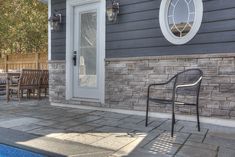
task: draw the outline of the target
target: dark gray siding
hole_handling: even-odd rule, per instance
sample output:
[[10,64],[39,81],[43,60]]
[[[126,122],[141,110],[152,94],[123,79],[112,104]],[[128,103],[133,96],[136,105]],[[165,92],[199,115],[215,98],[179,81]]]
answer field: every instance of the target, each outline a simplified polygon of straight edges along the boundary
[[64,60],[65,58],[66,33],[66,0],[53,0],[51,1],[52,5],[52,14],[55,11],[62,13],[62,17],[63,21],[62,30],[57,32],[53,32],[52,30],[51,39],[51,54],[52,60]]
[[180,46],[176,46],[170,43],[164,38],[160,29],[159,21],[158,17],[160,4],[161,0],[119,0],[120,4],[120,14],[118,18],[118,23],[115,24],[107,23],[106,32],[106,58],[121,57],[152,56],[163,55],[193,54],[218,53],[224,53],[235,52],[235,0],[204,0],[204,12],[202,25],[197,35],[189,43]]
[[[191,54],[222,53],[235,52],[235,0],[204,0],[204,16],[202,25],[197,35],[189,43],[180,46],[176,46],[170,43],[164,38],[160,29],[159,21],[158,17],[160,4],[161,0],[119,0],[120,4],[121,13],[118,18],[118,23],[115,24],[107,23],[106,32],[106,58],[121,57],[152,56],[163,55]],[[65,60],[66,26],[66,0],[52,0],[52,12],[57,11],[61,12],[63,17],[63,26],[62,31],[56,32],[52,32],[52,60]]]

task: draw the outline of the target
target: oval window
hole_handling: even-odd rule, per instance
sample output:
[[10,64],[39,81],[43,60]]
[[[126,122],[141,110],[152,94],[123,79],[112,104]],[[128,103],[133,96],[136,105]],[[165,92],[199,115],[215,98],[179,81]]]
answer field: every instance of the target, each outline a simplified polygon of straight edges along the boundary
[[160,8],[159,19],[161,29],[163,33],[163,34],[168,41],[174,44],[184,44],[191,40],[196,34],[198,31],[200,27],[202,21],[203,11],[203,7],[202,0],[162,0]]

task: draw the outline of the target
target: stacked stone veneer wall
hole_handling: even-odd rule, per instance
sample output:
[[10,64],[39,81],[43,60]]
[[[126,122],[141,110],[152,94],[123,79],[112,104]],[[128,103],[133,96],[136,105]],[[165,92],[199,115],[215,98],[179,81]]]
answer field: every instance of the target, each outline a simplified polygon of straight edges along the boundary
[[[214,55],[206,56],[208,55],[186,56],[150,57],[118,59],[106,59],[106,103],[112,108],[118,108],[134,110],[145,110],[146,104],[147,86],[151,83],[164,82],[178,72],[191,68],[199,68],[203,71],[204,75],[201,88],[199,105],[200,109],[200,115],[212,117],[217,117],[229,119],[235,119],[235,61],[234,54],[229,54],[225,55]],[[167,105],[155,105],[151,104],[151,110],[158,112],[171,112],[171,106]],[[160,90],[163,89],[169,89],[169,87],[157,87],[159,88],[153,91],[154,95],[162,97],[167,97],[171,96],[168,90]],[[183,106],[176,108],[177,112],[183,114],[195,114],[195,107]],[[178,99],[191,99],[193,98],[182,95]]]
[[49,96],[50,102],[64,102],[65,100],[65,93],[66,87],[65,76],[66,78],[65,65],[66,67],[65,61],[50,61],[48,67],[49,65]]
[[[176,56],[148,57],[114,59],[106,59],[105,75],[105,104],[101,105],[101,104],[88,103],[73,101],[65,101],[65,61],[53,61],[49,62],[49,67],[50,75],[49,79],[50,87],[49,93],[51,102],[67,103],[74,104],[82,104],[96,106],[115,108],[119,109],[138,110],[144,111],[146,106],[146,102],[147,86],[151,83],[165,81],[176,73],[189,68],[200,68],[204,73],[200,95],[200,114],[204,116],[231,119],[235,119],[235,54],[229,54],[225,55],[212,55]],[[171,106],[157,105],[151,104],[151,110],[158,112],[171,112]],[[183,114],[195,114],[195,108],[193,107],[183,106],[176,108],[177,112]],[[153,91],[154,94],[163,97],[167,97],[171,96],[168,90],[164,90],[164,93],[161,89],[170,89],[164,86]],[[192,99],[192,97],[181,96],[180,99]]]
[[[56,103],[60,103],[77,105],[79,104],[93,106],[101,106],[101,104],[99,103],[89,102],[77,101],[76,99],[70,100],[66,100],[66,62],[62,60],[58,60],[60,61],[49,61],[49,96],[50,102]],[[70,82],[72,83],[72,79]]]

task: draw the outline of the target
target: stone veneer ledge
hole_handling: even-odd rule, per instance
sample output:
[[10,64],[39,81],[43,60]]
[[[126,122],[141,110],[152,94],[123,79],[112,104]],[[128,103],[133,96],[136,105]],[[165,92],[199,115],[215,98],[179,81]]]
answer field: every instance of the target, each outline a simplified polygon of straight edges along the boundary
[[161,56],[149,56],[133,57],[127,57],[123,58],[125,57],[119,58],[106,58],[105,61],[126,61],[137,60],[141,60],[158,59],[187,59],[204,58],[226,58],[235,57],[235,52],[233,53],[224,53],[208,54],[199,54],[183,55],[171,55],[163,56],[165,55]]

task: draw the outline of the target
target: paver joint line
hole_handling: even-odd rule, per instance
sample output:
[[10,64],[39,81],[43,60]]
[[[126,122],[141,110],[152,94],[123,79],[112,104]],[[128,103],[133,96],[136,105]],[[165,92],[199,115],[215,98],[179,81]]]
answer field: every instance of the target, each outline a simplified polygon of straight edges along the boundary
[[207,135],[209,131],[210,130],[207,130],[202,141],[202,143],[204,143],[204,139],[205,140]]
[[186,140],[185,141],[179,148],[175,153],[173,156],[175,156],[181,149],[185,144],[189,138],[192,134],[190,133]]

